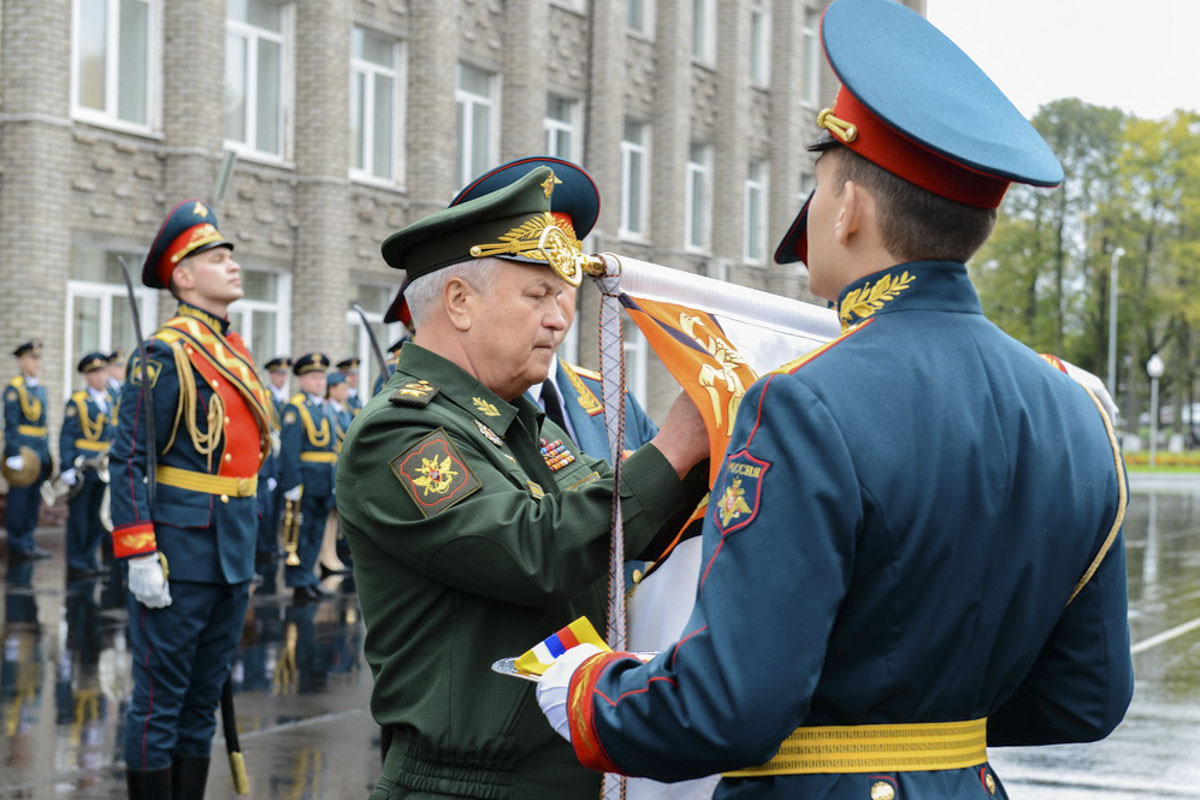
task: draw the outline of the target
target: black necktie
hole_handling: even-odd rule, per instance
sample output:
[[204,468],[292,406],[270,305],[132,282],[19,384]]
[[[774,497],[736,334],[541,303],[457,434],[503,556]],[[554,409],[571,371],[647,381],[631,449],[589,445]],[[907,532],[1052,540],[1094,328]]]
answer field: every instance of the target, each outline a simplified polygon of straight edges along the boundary
[[553,382],[548,379],[542,383],[542,397],[546,414],[552,421],[565,431],[567,431],[567,429],[559,394]]

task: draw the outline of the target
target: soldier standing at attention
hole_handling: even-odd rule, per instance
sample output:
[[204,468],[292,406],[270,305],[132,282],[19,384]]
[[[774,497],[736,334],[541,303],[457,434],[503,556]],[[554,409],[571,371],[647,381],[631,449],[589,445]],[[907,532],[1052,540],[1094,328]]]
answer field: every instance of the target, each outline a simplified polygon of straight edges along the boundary
[[5,436],[4,441],[4,474],[9,483],[6,518],[9,557],[14,561],[49,558],[50,553],[35,544],[34,537],[41,506],[41,484],[51,475],[52,467],[49,450],[46,415],[47,396],[45,388],[38,381],[42,362],[40,341],[32,340],[19,345],[12,353],[18,359],[19,374],[11,379],[4,391]]
[[292,360],[285,356],[278,356],[265,363],[264,368],[267,372],[267,387],[271,394],[272,403],[277,413],[282,416],[283,409],[289,401],[290,397],[288,390],[289,373],[292,367]]
[[969,58],[921,16],[892,0],[833,0],[821,22],[824,51],[843,85],[833,108],[821,112],[817,188],[775,255],[778,262],[806,261],[812,293],[836,303],[844,334],[756,382],[744,397],[704,524],[702,567],[693,613],[676,644],[648,663],[582,646],[569,650],[541,678],[538,701],[584,765],[603,770],[674,781],[723,771],[715,798],[947,799],[1006,797],[988,761],[988,747],[1092,741],[1104,737],[1122,720],[1133,690],[1122,525],[1128,496],[1123,465],[1110,422],[1096,397],[985,319],[964,264],[989,237],[1002,196],[1012,180],[1048,187],[1063,180],[1062,167],[1035,130]]
[[[494,659],[519,653],[543,635],[585,614],[599,630],[605,625],[613,478],[610,466],[579,451],[524,393],[546,379],[553,362],[556,335],[567,323],[557,302],[566,275],[577,282],[580,276],[557,261],[557,272],[537,243],[542,235],[576,257],[582,254],[569,220],[553,214],[554,174],[543,165],[498,190],[414,222],[383,244],[384,259],[393,267],[403,267],[411,280],[406,293],[418,334],[401,349],[396,376],[360,413],[343,443],[338,479],[339,513],[351,550],[366,629],[365,654],[376,678],[371,705],[376,721],[392,730],[393,738],[373,797],[474,798],[514,797],[553,800],[595,799],[600,780],[576,764],[571,752],[541,721],[528,684],[490,673]],[[696,408],[685,397],[673,406],[659,434],[625,461],[621,491],[625,538],[630,557],[662,548],[703,494],[707,443]]]
[[295,601],[302,604],[328,596],[320,587],[315,568],[329,512],[335,508],[334,479],[338,458],[338,425],[324,401],[329,360],[323,353],[308,353],[298,358],[293,368],[300,390],[284,409],[282,417],[282,440],[279,461],[279,484],[286,501],[300,501],[302,516],[298,545],[299,566],[285,566],[285,584],[292,588]]
[[345,403],[352,416],[356,416],[361,409],[363,404],[358,392],[360,373],[360,360],[356,357],[351,357],[341,361],[336,365],[338,370],[345,378],[348,390],[347,399]]
[[82,481],[82,488],[68,501],[67,544],[68,580],[84,579],[103,574],[96,556],[105,531],[100,519],[100,508],[106,486],[95,468],[76,468],[76,459],[94,460],[108,452],[115,436],[114,403],[108,389],[108,359],[101,353],[90,353],[80,360],[77,369],[84,377],[87,388],[74,392],[66,404],[59,443],[61,478],[72,488]]
[[[259,382],[252,357],[239,335],[229,328],[228,305],[242,297],[241,269],[232,256],[232,245],[219,233],[214,212],[203,201],[189,200],[174,208],[162,225],[144,264],[142,282],[153,288],[168,288],[179,301],[178,313],[145,343],[145,359],[132,357],[118,408],[118,427],[110,458],[114,554],[128,560],[129,616],[134,689],[124,726],[124,752],[130,798],[189,800],[203,797],[218,703],[243,626],[255,561],[257,474],[268,449],[271,417],[269,392]],[[155,461],[156,486],[147,486],[149,458]],[[148,441],[146,420],[152,413],[155,442]]]
[[106,385],[114,399],[119,396],[122,384],[124,379],[126,367],[126,359],[124,353],[119,350],[115,350],[107,355],[107,362],[108,366],[107,373]]

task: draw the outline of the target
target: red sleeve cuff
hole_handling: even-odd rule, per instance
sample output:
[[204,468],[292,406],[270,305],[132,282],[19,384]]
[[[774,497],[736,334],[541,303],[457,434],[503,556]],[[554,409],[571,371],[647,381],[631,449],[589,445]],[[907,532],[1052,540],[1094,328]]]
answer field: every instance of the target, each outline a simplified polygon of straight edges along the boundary
[[573,673],[568,692],[568,715],[571,731],[571,740],[577,759],[583,765],[595,771],[624,773],[605,753],[596,728],[594,699],[597,692],[596,686],[607,665],[615,661],[632,657],[630,653],[614,652],[597,654],[588,659]]
[[113,539],[114,557],[121,558],[151,553],[157,550],[155,533],[152,521],[140,521],[113,528]]

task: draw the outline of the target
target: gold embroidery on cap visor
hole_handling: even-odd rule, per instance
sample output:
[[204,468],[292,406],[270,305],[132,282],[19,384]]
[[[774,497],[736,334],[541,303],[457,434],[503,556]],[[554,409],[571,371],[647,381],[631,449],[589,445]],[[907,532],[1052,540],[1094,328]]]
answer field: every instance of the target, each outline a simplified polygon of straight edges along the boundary
[[545,262],[570,286],[580,286],[584,267],[588,260],[582,251],[582,246],[569,225],[557,219],[550,212],[542,212],[499,237],[499,241],[495,243],[476,244],[468,250],[472,257],[479,258],[491,256],[519,256],[533,260]]

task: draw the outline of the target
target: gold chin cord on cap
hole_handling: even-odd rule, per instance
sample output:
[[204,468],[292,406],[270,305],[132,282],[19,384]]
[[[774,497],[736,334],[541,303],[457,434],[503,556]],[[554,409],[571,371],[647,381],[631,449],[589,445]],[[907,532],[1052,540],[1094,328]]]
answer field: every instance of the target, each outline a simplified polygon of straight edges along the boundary
[[857,138],[858,132],[857,126],[834,116],[832,108],[824,108],[817,117],[817,125],[828,130],[837,138],[847,144],[854,142]]

